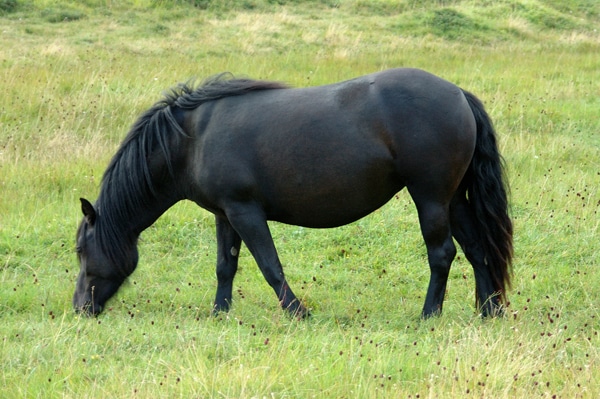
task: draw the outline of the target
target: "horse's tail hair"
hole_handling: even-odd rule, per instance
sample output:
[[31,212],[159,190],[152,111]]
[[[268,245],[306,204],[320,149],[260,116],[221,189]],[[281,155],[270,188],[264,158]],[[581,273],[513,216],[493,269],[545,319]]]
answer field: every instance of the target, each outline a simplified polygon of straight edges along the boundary
[[[504,161],[499,152],[496,140],[496,134],[491,120],[480,100],[471,93],[463,90],[465,96],[476,120],[477,131],[476,148],[466,176],[469,176],[467,190],[468,200],[473,211],[478,230],[482,239],[482,245],[485,252],[485,262],[493,279],[495,290],[499,295],[502,302],[507,303],[506,290],[510,288],[512,273],[513,241],[513,225],[508,212],[508,187],[504,175]],[[478,307],[483,304],[477,303]]]

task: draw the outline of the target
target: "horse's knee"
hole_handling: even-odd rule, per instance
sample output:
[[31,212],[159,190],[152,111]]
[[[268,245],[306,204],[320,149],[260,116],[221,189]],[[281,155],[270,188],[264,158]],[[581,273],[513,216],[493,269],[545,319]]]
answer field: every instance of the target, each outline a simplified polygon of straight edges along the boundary
[[217,282],[229,282],[233,280],[237,271],[237,265],[229,263],[225,263],[217,265],[216,272]]

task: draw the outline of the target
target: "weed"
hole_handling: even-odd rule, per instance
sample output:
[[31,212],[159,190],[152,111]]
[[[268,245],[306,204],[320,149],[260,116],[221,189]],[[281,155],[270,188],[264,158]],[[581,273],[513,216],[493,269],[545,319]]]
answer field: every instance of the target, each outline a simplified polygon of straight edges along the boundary
[[86,14],[82,11],[67,7],[58,9],[56,8],[47,8],[42,10],[41,14],[44,19],[48,22],[52,23],[69,22],[79,20],[85,18]]
[[433,11],[433,15],[429,21],[433,32],[447,39],[459,39],[461,36],[464,37],[473,35],[473,32],[484,29],[483,25],[478,23],[461,13],[451,8],[441,8]]
[[19,1],[17,0],[0,0],[0,15],[1,15],[13,12],[17,10],[20,5]]

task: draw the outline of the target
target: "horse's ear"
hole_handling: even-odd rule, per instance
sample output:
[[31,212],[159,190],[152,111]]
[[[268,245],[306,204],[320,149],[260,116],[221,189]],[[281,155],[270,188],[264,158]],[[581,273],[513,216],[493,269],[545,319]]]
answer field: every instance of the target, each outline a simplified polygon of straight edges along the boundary
[[82,209],[83,214],[85,218],[90,225],[94,225],[96,218],[96,211],[91,203],[87,200],[83,198],[80,198]]

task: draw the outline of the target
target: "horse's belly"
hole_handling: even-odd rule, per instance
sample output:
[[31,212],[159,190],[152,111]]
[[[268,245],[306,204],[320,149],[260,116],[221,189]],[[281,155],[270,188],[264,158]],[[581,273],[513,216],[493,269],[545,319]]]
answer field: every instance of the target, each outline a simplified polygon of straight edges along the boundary
[[387,203],[393,195],[402,189],[402,185],[390,176],[383,175],[369,179],[359,178],[350,179],[340,176],[330,175],[331,179],[312,179],[305,184],[293,184],[300,181],[293,178],[286,184],[272,187],[265,196],[265,209],[268,219],[290,224],[316,228],[324,228],[341,226],[355,221],[369,214]]

